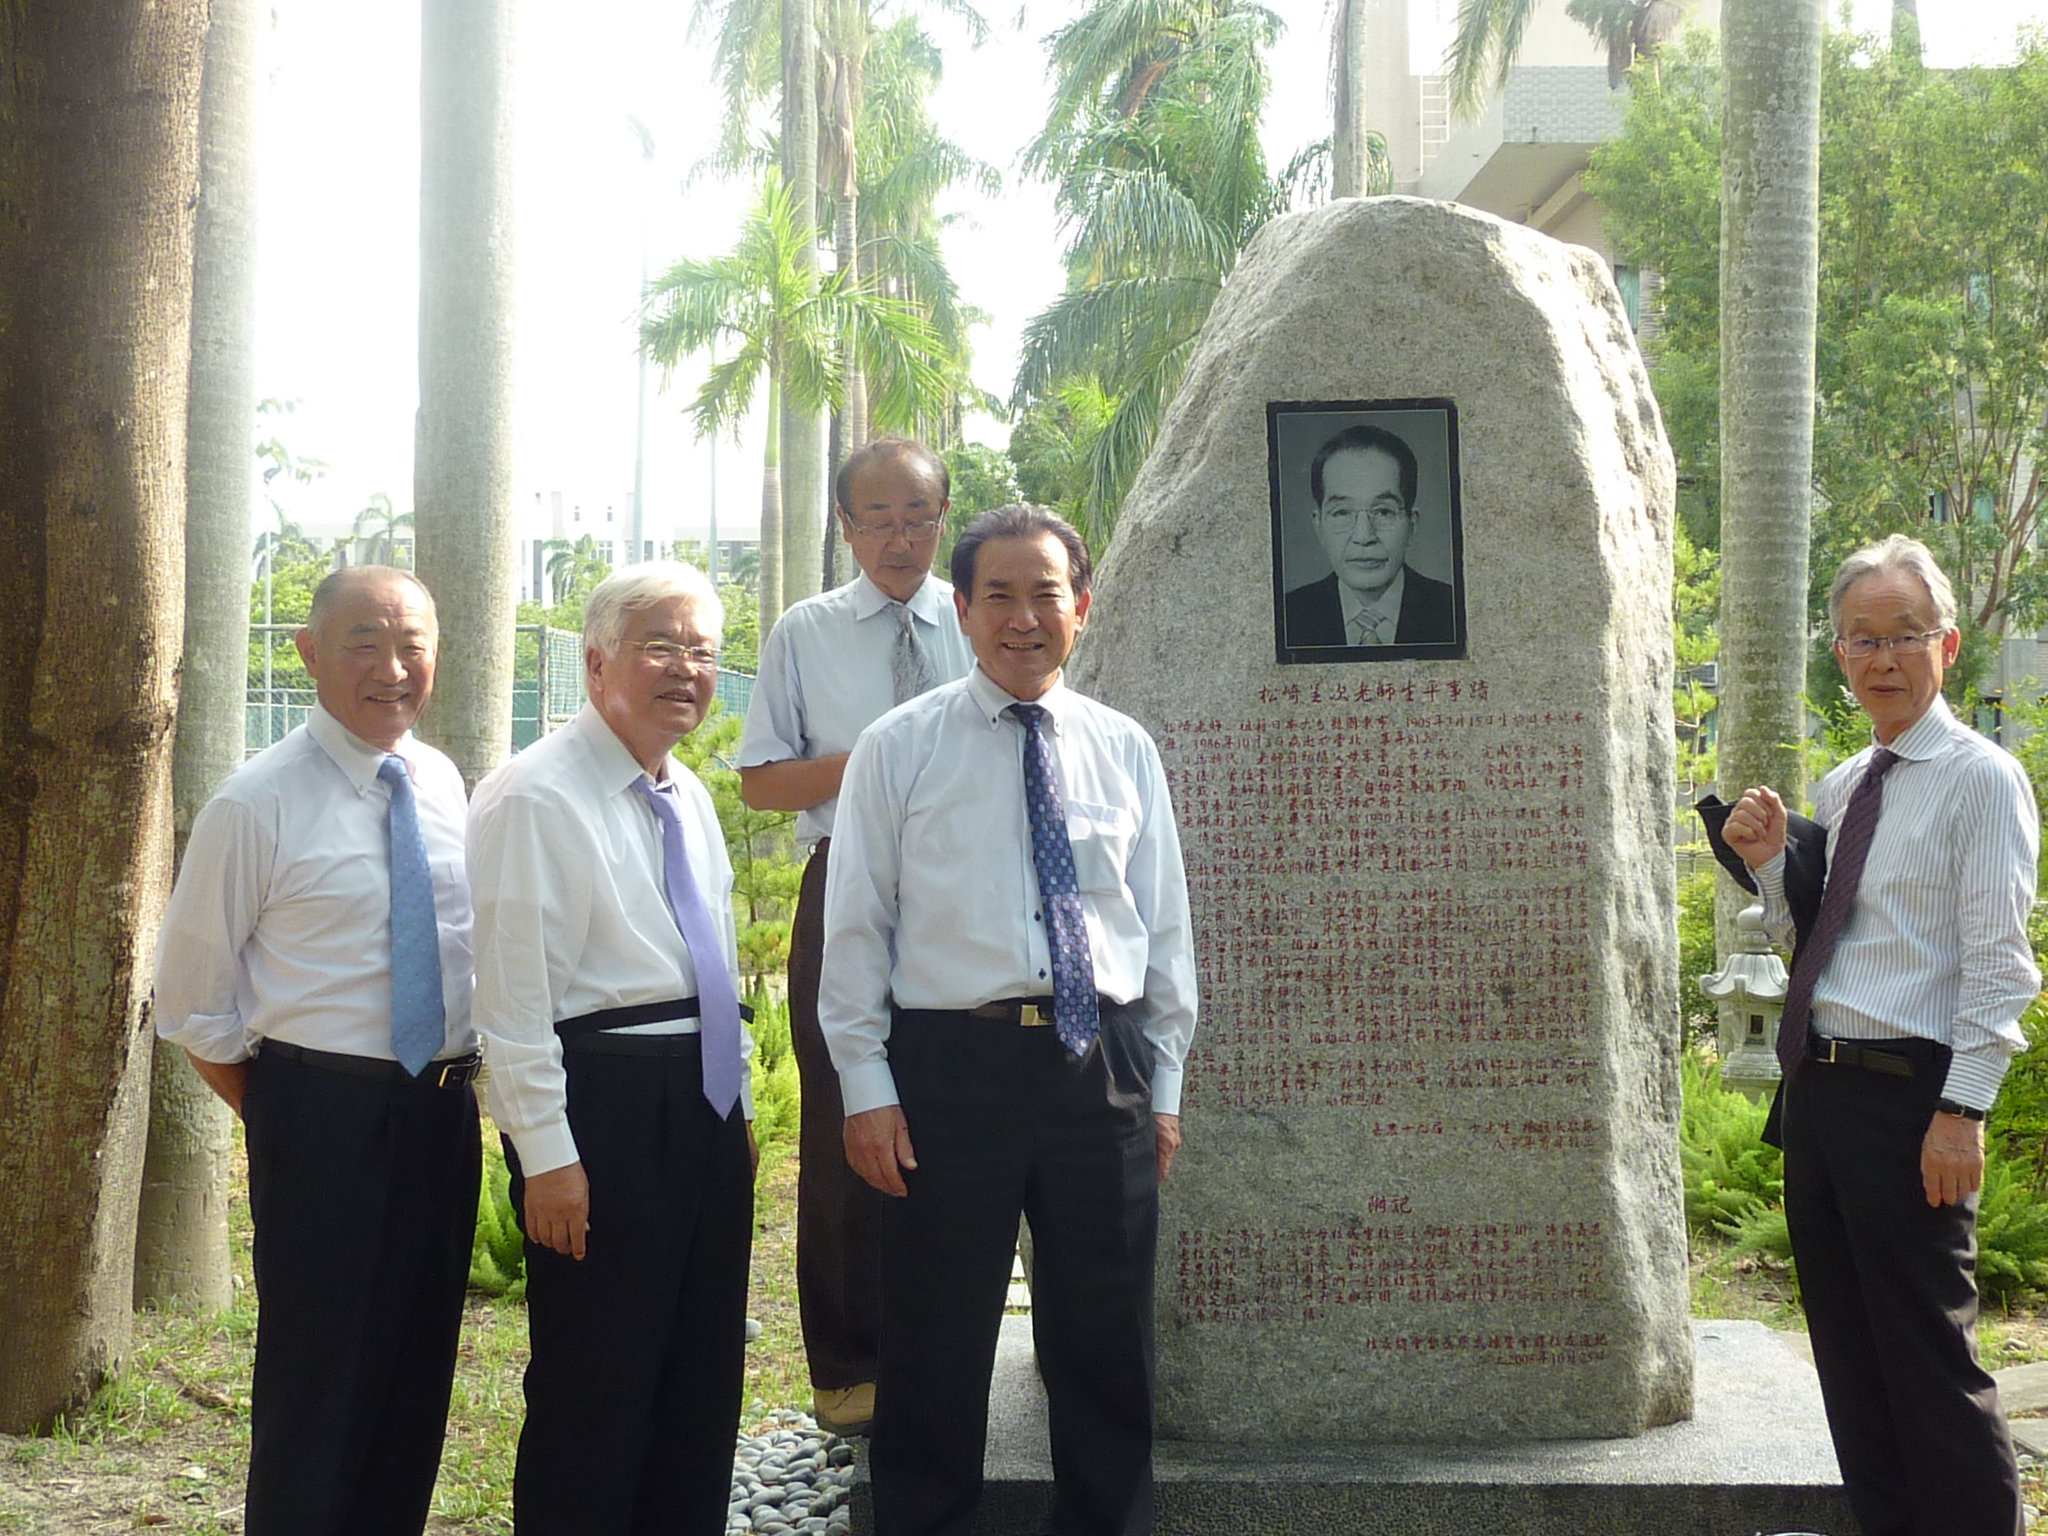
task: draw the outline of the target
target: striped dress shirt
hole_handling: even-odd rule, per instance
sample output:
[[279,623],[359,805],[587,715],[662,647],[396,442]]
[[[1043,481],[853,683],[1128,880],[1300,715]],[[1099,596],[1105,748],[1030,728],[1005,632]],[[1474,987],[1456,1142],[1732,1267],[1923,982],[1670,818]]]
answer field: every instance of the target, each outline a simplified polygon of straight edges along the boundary
[[[2035,894],[2039,832],[2035,802],[2025,771],[2009,753],[1959,722],[1938,696],[1925,715],[1889,746],[1901,758],[1883,779],[1882,810],[1848,924],[1814,991],[1813,1028],[1825,1037],[1871,1040],[1920,1037],[1950,1046],[1953,1055],[1943,1096],[1974,1108],[1990,1108],[2011,1058],[2028,1043],[2017,1021],[2042,986],[2026,930]],[[1866,769],[1871,748],[1835,767],[1814,792],[1814,819],[1827,828],[1830,863],[1850,795]],[[1767,932],[1782,944],[1794,929],[1783,887],[1783,854],[1757,872]]]

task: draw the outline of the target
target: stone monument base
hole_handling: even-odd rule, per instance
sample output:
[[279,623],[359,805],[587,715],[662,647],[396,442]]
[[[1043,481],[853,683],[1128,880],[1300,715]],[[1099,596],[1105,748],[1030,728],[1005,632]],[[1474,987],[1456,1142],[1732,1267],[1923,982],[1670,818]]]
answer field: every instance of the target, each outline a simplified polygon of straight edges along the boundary
[[[1157,1449],[1158,1536],[1469,1536],[1732,1536],[1798,1531],[1853,1536],[1859,1531],[1842,1489],[1812,1368],[1755,1322],[1694,1321],[1697,1369],[1694,1419],[1628,1439],[1529,1442],[1488,1446],[1307,1446],[1291,1454],[1278,1449],[1166,1442]],[[1044,1394],[1033,1363],[1029,1319],[1005,1318],[992,1392],[986,1490],[975,1536],[1032,1536],[1046,1528],[1052,1500]],[[864,1458],[852,1508],[854,1536],[871,1536]]]

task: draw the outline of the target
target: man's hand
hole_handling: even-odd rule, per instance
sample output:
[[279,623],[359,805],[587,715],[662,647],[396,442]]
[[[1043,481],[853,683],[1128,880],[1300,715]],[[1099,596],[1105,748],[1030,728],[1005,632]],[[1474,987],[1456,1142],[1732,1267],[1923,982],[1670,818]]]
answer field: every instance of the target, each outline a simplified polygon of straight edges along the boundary
[[577,1260],[585,1258],[590,1189],[580,1161],[526,1178],[524,1193],[525,1234],[534,1242]]
[[1179,1115],[1154,1113],[1158,1171],[1157,1175],[1159,1184],[1163,1185],[1182,1143]]
[[1921,1168],[1926,1199],[1930,1207],[1959,1203],[1981,1187],[1984,1165],[1983,1122],[1939,1112],[1933,1115],[1923,1141]]
[[908,1194],[901,1172],[918,1167],[905,1120],[899,1105],[891,1105],[846,1117],[843,1134],[848,1164],[867,1182],[887,1195],[902,1197]]
[[1787,813],[1782,799],[1768,785],[1747,789],[1724,823],[1723,838],[1754,872],[1769,863],[1784,850],[1787,836]]
[[248,1080],[249,1066],[247,1061],[232,1063],[216,1063],[197,1056],[187,1050],[187,1058],[196,1073],[228,1106],[239,1118],[242,1113],[242,1104]]

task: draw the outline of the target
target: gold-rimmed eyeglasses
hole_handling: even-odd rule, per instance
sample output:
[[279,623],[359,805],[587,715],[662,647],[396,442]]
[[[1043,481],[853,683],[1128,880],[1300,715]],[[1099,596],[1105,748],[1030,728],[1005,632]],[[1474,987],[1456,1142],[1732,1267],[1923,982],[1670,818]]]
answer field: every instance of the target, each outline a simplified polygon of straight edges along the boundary
[[719,659],[719,650],[703,646],[685,646],[675,642],[661,639],[631,642],[631,648],[638,651],[645,659],[664,668],[681,662],[700,669],[715,667]]

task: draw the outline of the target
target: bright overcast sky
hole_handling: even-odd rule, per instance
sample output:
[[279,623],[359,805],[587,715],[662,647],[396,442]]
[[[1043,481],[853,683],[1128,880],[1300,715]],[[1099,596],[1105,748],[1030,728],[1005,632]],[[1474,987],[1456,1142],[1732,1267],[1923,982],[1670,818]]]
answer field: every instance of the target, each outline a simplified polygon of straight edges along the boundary
[[[547,536],[536,500],[558,490],[600,539],[625,530],[633,487],[636,369],[629,318],[639,289],[643,218],[652,271],[683,255],[714,256],[729,245],[747,200],[746,188],[683,178],[712,145],[720,112],[704,47],[685,38],[691,0],[519,0],[516,484],[522,537]],[[300,402],[276,427],[295,452],[330,464],[322,483],[289,496],[288,509],[313,532],[338,533],[377,490],[410,508],[413,419],[416,404],[418,0],[274,0],[262,43],[258,383],[263,396]],[[976,335],[976,377],[985,389],[1007,396],[1023,324],[1058,292],[1060,240],[1045,187],[1018,179],[1014,159],[1042,118],[1045,86],[1040,42],[1081,0],[1032,0],[1021,32],[1012,0],[991,0],[992,39],[972,52],[958,23],[934,14],[926,24],[948,57],[936,115],[947,134],[1006,173],[1000,198],[959,197],[947,255],[966,300],[994,316]],[[681,413],[695,380],[680,374],[667,394],[648,388],[646,470],[650,538],[702,522],[715,487],[721,532],[750,534],[758,518],[759,432],[710,447],[696,443]],[[1268,0],[1289,22],[1272,62],[1274,90],[1264,138],[1275,165],[1324,132],[1328,0]],[[2017,25],[2048,20],[2048,0],[1975,0],[1922,6],[1929,63],[1948,65],[2009,54]],[[1890,0],[1855,0],[1857,23],[1882,28]],[[645,165],[628,113],[651,128],[658,155]],[[1008,429],[984,417],[970,433],[1000,446]],[[1412,0],[1424,12],[1450,0]]]

